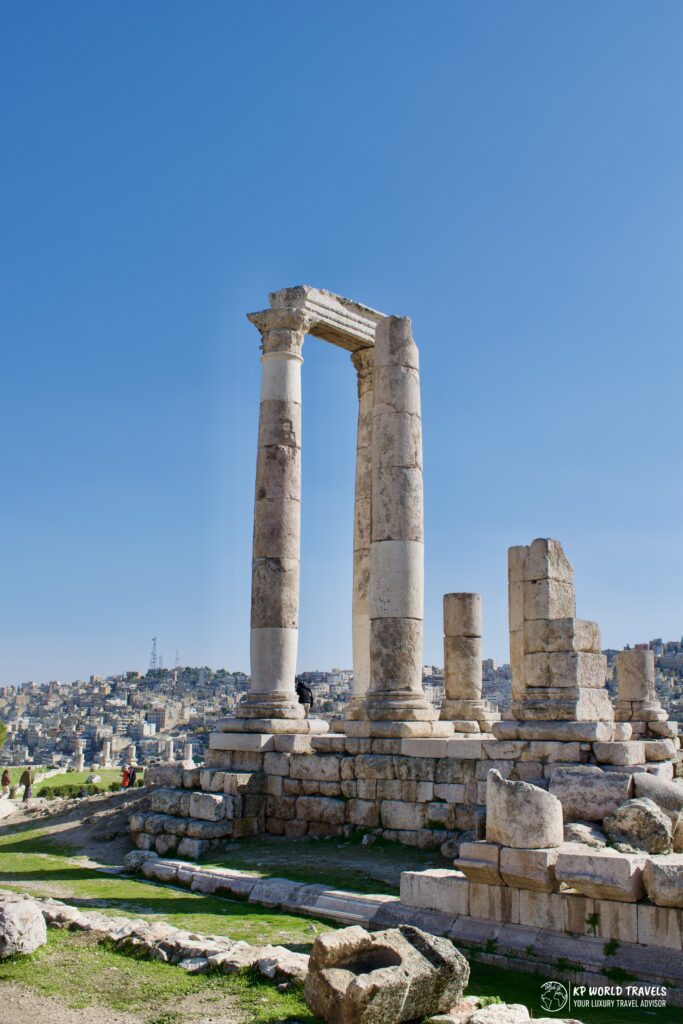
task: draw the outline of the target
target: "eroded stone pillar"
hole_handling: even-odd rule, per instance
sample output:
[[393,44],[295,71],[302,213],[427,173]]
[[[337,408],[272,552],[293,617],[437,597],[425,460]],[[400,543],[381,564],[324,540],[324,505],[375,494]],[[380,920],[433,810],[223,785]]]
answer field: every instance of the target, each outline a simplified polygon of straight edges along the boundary
[[455,732],[470,732],[489,731],[488,723],[498,720],[499,716],[483,698],[482,659],[482,605],[480,595],[475,593],[454,593],[444,595],[444,696],[439,719],[452,722]]
[[352,699],[347,710],[347,717],[354,718],[359,714],[359,703],[365,696],[370,686],[370,609],[369,605],[371,536],[372,522],[372,425],[374,386],[374,348],[367,348],[354,353],[351,358],[357,373],[359,409],[358,414],[354,517],[352,628],[353,656],[353,684]]
[[624,650],[617,653],[615,666],[617,687],[617,698],[615,704],[615,720],[638,723],[644,723],[652,721],[665,721],[667,716],[656,694],[655,677],[655,662],[654,653],[650,650]]
[[102,763],[103,767],[109,767],[111,760],[111,740],[106,739],[103,741],[102,754]]
[[183,750],[183,760],[187,766],[194,764],[193,757],[193,744],[190,742],[185,742]]
[[304,718],[294,690],[298,633],[300,540],[301,440],[301,350],[308,319],[301,309],[268,309],[249,317],[262,334],[262,371],[254,516],[251,625],[251,689],[236,708],[236,717],[245,719]]
[[427,722],[436,717],[435,710],[426,699],[422,687],[423,608],[423,512],[422,443],[418,349],[412,337],[411,322],[408,318],[386,317],[379,322],[376,332],[372,432],[372,537],[370,557],[370,685],[364,707],[364,716],[372,722]]

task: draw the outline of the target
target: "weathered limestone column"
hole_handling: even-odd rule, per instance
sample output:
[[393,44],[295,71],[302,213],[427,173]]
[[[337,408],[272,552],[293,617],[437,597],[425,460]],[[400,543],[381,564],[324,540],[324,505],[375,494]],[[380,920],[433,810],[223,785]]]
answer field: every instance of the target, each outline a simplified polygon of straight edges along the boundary
[[80,772],[84,771],[84,745],[82,739],[77,742],[74,758],[74,765],[75,771]]
[[281,308],[250,314],[249,318],[262,334],[262,367],[253,541],[251,630],[251,690],[237,706],[236,716],[245,719],[304,718],[304,713],[294,690],[298,635],[301,461],[301,349],[309,318],[301,310]]
[[488,723],[498,720],[499,716],[482,697],[483,686],[482,669],[482,609],[481,596],[476,593],[454,593],[444,595],[444,697],[439,719],[452,722],[455,732],[490,732]]
[[643,723],[651,721],[665,721],[667,716],[656,694],[655,679],[655,664],[654,653],[650,650],[624,650],[617,653],[615,666],[617,686],[617,698],[615,704],[615,720]]
[[102,754],[102,766],[107,767],[111,764],[111,740],[106,739],[103,741]]
[[370,560],[370,650],[371,680],[363,710],[364,718],[384,724],[383,735],[392,733],[387,723],[428,722],[436,717],[435,710],[426,699],[422,687],[423,606],[423,575],[424,565],[423,520],[422,444],[418,350],[411,333],[411,322],[408,318],[386,317],[379,322],[376,332],[372,437],[372,536]]
[[183,762],[188,763],[194,764],[193,757],[193,744],[189,742],[184,743],[183,756]]
[[353,352],[351,359],[357,373],[359,407],[358,411],[354,519],[352,630],[353,656],[353,684],[352,699],[346,710],[347,718],[357,718],[360,712],[359,705],[367,693],[370,683],[370,610],[369,605],[371,536],[372,522],[372,423],[374,388],[374,368],[375,356],[373,347]]
[[169,737],[166,742],[166,757],[168,761],[174,760],[174,740]]
[[131,743],[127,748],[127,762],[131,765],[136,764],[137,760],[137,752],[135,743]]

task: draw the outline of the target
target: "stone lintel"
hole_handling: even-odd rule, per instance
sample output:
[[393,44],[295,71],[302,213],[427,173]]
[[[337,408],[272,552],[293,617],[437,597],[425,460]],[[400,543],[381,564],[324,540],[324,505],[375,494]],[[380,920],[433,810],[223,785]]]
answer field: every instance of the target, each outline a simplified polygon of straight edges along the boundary
[[310,325],[307,329],[307,333],[352,352],[374,345],[376,324],[384,318],[384,314],[362,304],[323,289],[314,288],[307,284],[283,289],[270,293],[269,302],[273,309],[296,307],[305,311],[310,319]]

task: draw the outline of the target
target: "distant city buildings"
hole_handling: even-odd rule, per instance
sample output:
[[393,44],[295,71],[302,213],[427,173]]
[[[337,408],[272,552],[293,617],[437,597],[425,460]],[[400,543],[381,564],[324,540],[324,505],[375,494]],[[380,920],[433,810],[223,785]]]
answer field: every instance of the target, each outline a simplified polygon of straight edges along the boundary
[[[184,743],[192,743],[194,760],[201,762],[208,744],[208,735],[216,719],[232,715],[237,702],[249,688],[249,677],[242,672],[214,671],[207,667],[151,670],[145,674],[135,671],[105,678],[95,675],[67,684],[56,681],[0,687],[0,719],[8,728],[7,742],[0,750],[0,764],[46,764],[67,767],[72,761],[79,744],[83,743],[86,765],[100,762],[104,740],[110,741],[112,764],[124,764],[130,745],[134,743],[140,762],[149,763],[167,758],[168,739],[173,739],[177,758],[181,756]],[[660,638],[632,645],[637,649],[651,649],[655,656],[657,693],[672,720],[683,719],[683,641],[665,641]],[[351,697],[353,674],[350,669],[304,671],[298,677],[310,687],[314,696],[316,717],[331,719],[343,717],[345,706]],[[510,706],[511,666],[486,659],[482,663],[483,695],[504,713]],[[444,668],[429,665],[423,667],[423,685],[426,698],[438,709],[444,696]],[[614,697],[613,670],[617,649],[607,649],[608,686]]]

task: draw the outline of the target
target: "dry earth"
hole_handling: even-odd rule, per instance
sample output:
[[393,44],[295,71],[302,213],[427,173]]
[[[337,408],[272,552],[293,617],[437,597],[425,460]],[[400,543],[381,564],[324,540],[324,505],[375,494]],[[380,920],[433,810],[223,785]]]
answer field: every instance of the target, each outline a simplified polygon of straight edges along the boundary
[[[104,1019],[109,1024],[152,1024],[160,1015],[160,1011],[152,1008],[140,1013],[123,1012],[97,1005],[81,1009],[70,1008],[57,998],[41,996],[21,985],[5,983],[2,987],[2,1000],[0,1004],[0,1024],[102,1024]],[[184,1024],[242,1024],[246,1017],[232,1001],[214,993],[186,997],[172,1007],[180,1016]]]

